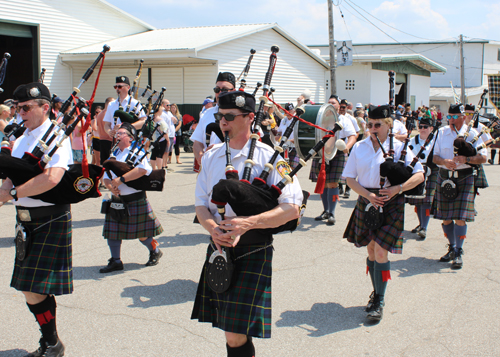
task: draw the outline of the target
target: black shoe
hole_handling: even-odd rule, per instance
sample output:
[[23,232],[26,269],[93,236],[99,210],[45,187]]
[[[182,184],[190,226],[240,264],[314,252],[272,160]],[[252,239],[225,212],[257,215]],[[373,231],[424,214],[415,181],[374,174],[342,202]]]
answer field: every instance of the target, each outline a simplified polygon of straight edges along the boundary
[[42,336],[39,341],[40,346],[37,350],[26,355],[25,357],[42,357],[45,352],[46,352],[47,348],[47,344],[44,338]]
[[463,253],[463,249],[462,248],[458,248],[455,253],[455,256],[451,265],[451,269],[457,270],[462,268],[463,264],[462,258],[461,257]]
[[455,257],[455,251],[453,247],[450,246],[452,245],[448,245],[448,251],[445,255],[441,257],[439,261],[442,262],[448,262],[454,259]]
[[317,221],[327,220],[329,217],[330,213],[325,211],[323,211],[322,214],[314,218]]
[[328,225],[333,225],[336,223],[335,216],[334,218],[333,214],[330,213],[326,223]]
[[155,251],[150,251],[150,256],[148,262],[144,265],[147,266],[154,266],[158,264],[160,259],[161,258],[163,254],[161,250],[158,249],[158,253],[153,252]]
[[345,194],[344,193],[343,185],[339,185],[339,195]]
[[345,198],[346,199],[350,197],[350,191],[346,190],[344,193],[343,198]]
[[488,159],[488,163],[492,165],[494,165],[494,163],[492,159]]
[[421,230],[421,226],[419,225],[410,231],[412,232],[410,233],[417,233]]
[[375,291],[373,291],[370,295],[368,304],[367,305],[365,309],[366,312],[368,312],[372,311],[375,299]]
[[380,321],[383,317],[383,311],[384,303],[380,301],[379,296],[375,295],[373,306],[371,310],[367,315],[367,319],[374,321]]
[[426,230],[424,229],[422,229],[418,231],[417,234],[421,239],[421,240],[425,240],[426,238]]
[[62,342],[58,339],[56,344],[52,346],[47,344],[47,343],[42,337],[40,340],[40,346],[38,350],[27,355],[24,357],[60,357],[64,356],[65,347],[64,346]]
[[107,261],[109,262],[107,266],[99,270],[100,273],[107,273],[115,271],[123,270],[124,269],[123,262],[119,261],[119,262],[114,259],[115,258],[111,258]]

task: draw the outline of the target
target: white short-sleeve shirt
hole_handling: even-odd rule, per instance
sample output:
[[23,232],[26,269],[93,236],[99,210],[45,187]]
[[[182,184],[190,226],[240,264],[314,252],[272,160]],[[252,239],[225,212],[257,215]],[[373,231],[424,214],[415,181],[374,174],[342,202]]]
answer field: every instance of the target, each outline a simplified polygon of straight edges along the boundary
[[[128,94],[120,104],[119,98],[109,103],[103,121],[111,123],[111,129],[113,129],[115,125],[114,120],[114,115],[115,111],[119,109],[120,105],[125,111],[129,102],[130,97]],[[142,105],[138,104],[138,108],[136,110],[137,115],[140,119],[146,117],[146,115],[142,109]],[[130,107],[130,112],[138,102],[135,98],[131,98]],[[122,124],[120,118],[117,118],[116,125]]]

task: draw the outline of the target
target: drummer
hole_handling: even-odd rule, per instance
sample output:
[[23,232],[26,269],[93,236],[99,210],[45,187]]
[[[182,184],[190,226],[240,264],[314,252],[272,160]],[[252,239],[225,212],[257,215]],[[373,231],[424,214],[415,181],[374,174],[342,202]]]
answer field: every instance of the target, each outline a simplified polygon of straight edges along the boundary
[[[433,150],[435,139],[432,139],[426,146],[419,160],[423,167],[426,178],[425,195],[423,198],[407,197],[406,202],[415,206],[415,211],[418,217],[419,225],[410,232],[418,234],[423,241],[426,237],[426,233],[430,217],[430,213],[436,188],[438,168],[432,161],[431,153]],[[433,119],[428,115],[426,115],[420,119],[418,127],[419,134],[413,137],[409,143],[409,147],[412,151],[414,155],[418,154],[432,130],[433,130]]]
[[[335,218],[335,210],[337,202],[339,198],[339,189],[338,185],[346,162],[346,158],[350,149],[356,142],[356,131],[350,120],[344,116],[340,115],[338,119],[343,128],[341,131],[337,132],[337,137],[343,139],[347,139],[346,148],[344,151],[337,151],[336,155],[330,160],[325,160],[325,170],[326,176],[325,187],[321,196],[324,211],[314,219],[317,221],[326,221],[327,225],[334,225],[336,221]],[[322,164],[321,162],[322,158],[317,158],[312,161],[309,179],[313,182],[318,182],[318,178]],[[338,112],[340,107],[337,95],[332,95],[329,100],[328,103],[334,106],[335,110]]]
[[[294,170],[299,164],[299,155],[298,157],[295,147],[293,130],[288,139],[284,145],[286,148],[283,153],[285,159],[288,159],[289,164]],[[277,140],[279,144],[283,135],[292,122],[293,116],[295,113],[295,109],[292,103],[287,103],[284,107],[287,112],[284,117],[281,121],[277,133]]]

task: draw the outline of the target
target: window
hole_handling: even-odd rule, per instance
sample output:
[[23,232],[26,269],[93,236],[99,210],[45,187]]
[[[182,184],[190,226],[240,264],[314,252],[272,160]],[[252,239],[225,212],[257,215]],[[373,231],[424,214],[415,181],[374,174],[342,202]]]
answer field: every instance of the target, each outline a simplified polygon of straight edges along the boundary
[[346,86],[345,90],[354,90],[355,88],[355,80],[346,80],[345,86]]

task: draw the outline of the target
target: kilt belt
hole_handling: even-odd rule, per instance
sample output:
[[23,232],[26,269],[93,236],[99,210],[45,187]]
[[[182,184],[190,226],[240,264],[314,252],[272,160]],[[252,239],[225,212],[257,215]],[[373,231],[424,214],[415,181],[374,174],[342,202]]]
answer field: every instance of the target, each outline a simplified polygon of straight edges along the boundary
[[464,179],[477,173],[475,169],[471,167],[472,168],[468,168],[459,170],[451,170],[440,168],[439,169],[439,174],[442,178],[446,180],[446,179],[450,178],[449,173],[450,172],[452,172],[452,178],[459,179],[459,180]]
[[34,220],[42,219],[48,217],[62,214],[71,211],[70,204],[59,204],[61,205],[56,205],[37,207],[30,207],[16,206],[17,218],[19,222],[30,222]]
[[134,201],[138,201],[138,200],[147,198],[146,195],[145,191],[141,191],[136,193],[128,195],[120,196],[121,200],[125,203],[129,203]]

